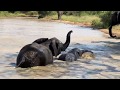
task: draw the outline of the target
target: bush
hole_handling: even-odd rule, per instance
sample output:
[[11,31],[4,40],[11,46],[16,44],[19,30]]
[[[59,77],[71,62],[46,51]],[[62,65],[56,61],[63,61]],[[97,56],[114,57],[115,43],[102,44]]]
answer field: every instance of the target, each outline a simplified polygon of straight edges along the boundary
[[110,11],[106,11],[106,13],[104,13],[104,14],[100,16],[101,20],[102,23],[103,21],[103,23],[102,27],[105,28],[109,27],[110,18],[111,16],[111,12]]
[[101,21],[102,20],[95,19],[97,20],[93,20],[92,22],[92,26],[95,28],[101,28],[103,24]]
[[109,26],[110,19],[111,15],[111,11],[104,11],[98,14],[98,15],[100,18],[100,20],[93,20],[92,23],[93,27],[102,28],[108,28]]
[[11,14],[7,11],[0,11],[0,16],[5,17]]
[[26,15],[33,16],[39,15],[38,14],[38,12],[36,11],[30,11],[26,12]]
[[46,16],[51,14],[51,11],[38,11],[39,17],[39,18],[43,18],[46,17]]

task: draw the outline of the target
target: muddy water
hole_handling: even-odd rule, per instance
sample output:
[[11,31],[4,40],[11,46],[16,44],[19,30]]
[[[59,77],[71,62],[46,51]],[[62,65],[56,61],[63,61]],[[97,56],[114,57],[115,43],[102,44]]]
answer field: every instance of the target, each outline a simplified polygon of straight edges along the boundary
[[[120,47],[120,40],[118,39],[114,39],[108,38],[108,36],[97,30],[93,30],[92,28],[79,27],[81,26],[67,24],[56,22],[48,22],[42,21],[35,19],[28,19],[15,18],[11,19],[0,19],[0,70],[0,78],[3,79],[102,79],[100,78],[106,79],[110,78],[115,79],[113,78],[119,79],[120,77]],[[44,66],[40,66],[29,68],[15,68],[16,60],[19,50],[25,45],[31,43],[38,38],[49,37],[47,38],[56,37],[64,43],[65,41],[67,32],[71,30],[73,30],[73,32],[71,35],[71,42],[69,46],[66,51],[76,47],[80,49],[87,49],[93,51],[95,54],[96,58],[92,60],[79,59],[78,61],[72,62],[67,62],[56,60],[54,60],[54,63],[50,65]]]

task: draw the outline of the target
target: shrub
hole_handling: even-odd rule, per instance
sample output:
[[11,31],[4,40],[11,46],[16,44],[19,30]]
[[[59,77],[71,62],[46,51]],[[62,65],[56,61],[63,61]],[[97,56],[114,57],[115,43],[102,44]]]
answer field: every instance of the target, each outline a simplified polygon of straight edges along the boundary
[[33,16],[39,15],[38,14],[38,12],[36,11],[30,11],[26,12],[26,15]]
[[97,20],[93,20],[92,22],[92,26],[95,28],[101,28],[103,24],[101,21],[102,20],[95,19]]
[[106,28],[110,26],[109,25],[111,15],[111,11],[108,11],[104,12],[102,15],[101,13],[100,19],[101,17],[101,21],[103,25],[102,24],[102,28]]

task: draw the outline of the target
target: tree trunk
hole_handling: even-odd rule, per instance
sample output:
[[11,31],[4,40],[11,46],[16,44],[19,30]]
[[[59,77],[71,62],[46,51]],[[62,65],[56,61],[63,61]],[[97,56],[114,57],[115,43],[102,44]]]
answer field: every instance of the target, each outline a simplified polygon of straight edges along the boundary
[[57,11],[58,15],[58,20],[61,20],[61,17],[63,13],[63,11]]

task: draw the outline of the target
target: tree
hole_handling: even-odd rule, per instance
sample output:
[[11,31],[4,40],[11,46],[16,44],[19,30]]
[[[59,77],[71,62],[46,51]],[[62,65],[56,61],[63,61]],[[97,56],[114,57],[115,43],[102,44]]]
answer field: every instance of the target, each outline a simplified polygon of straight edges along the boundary
[[38,11],[39,16],[38,19],[41,18],[43,18],[51,13],[51,11]]
[[62,14],[63,16],[63,11],[57,11],[58,15],[58,20],[61,20]]

